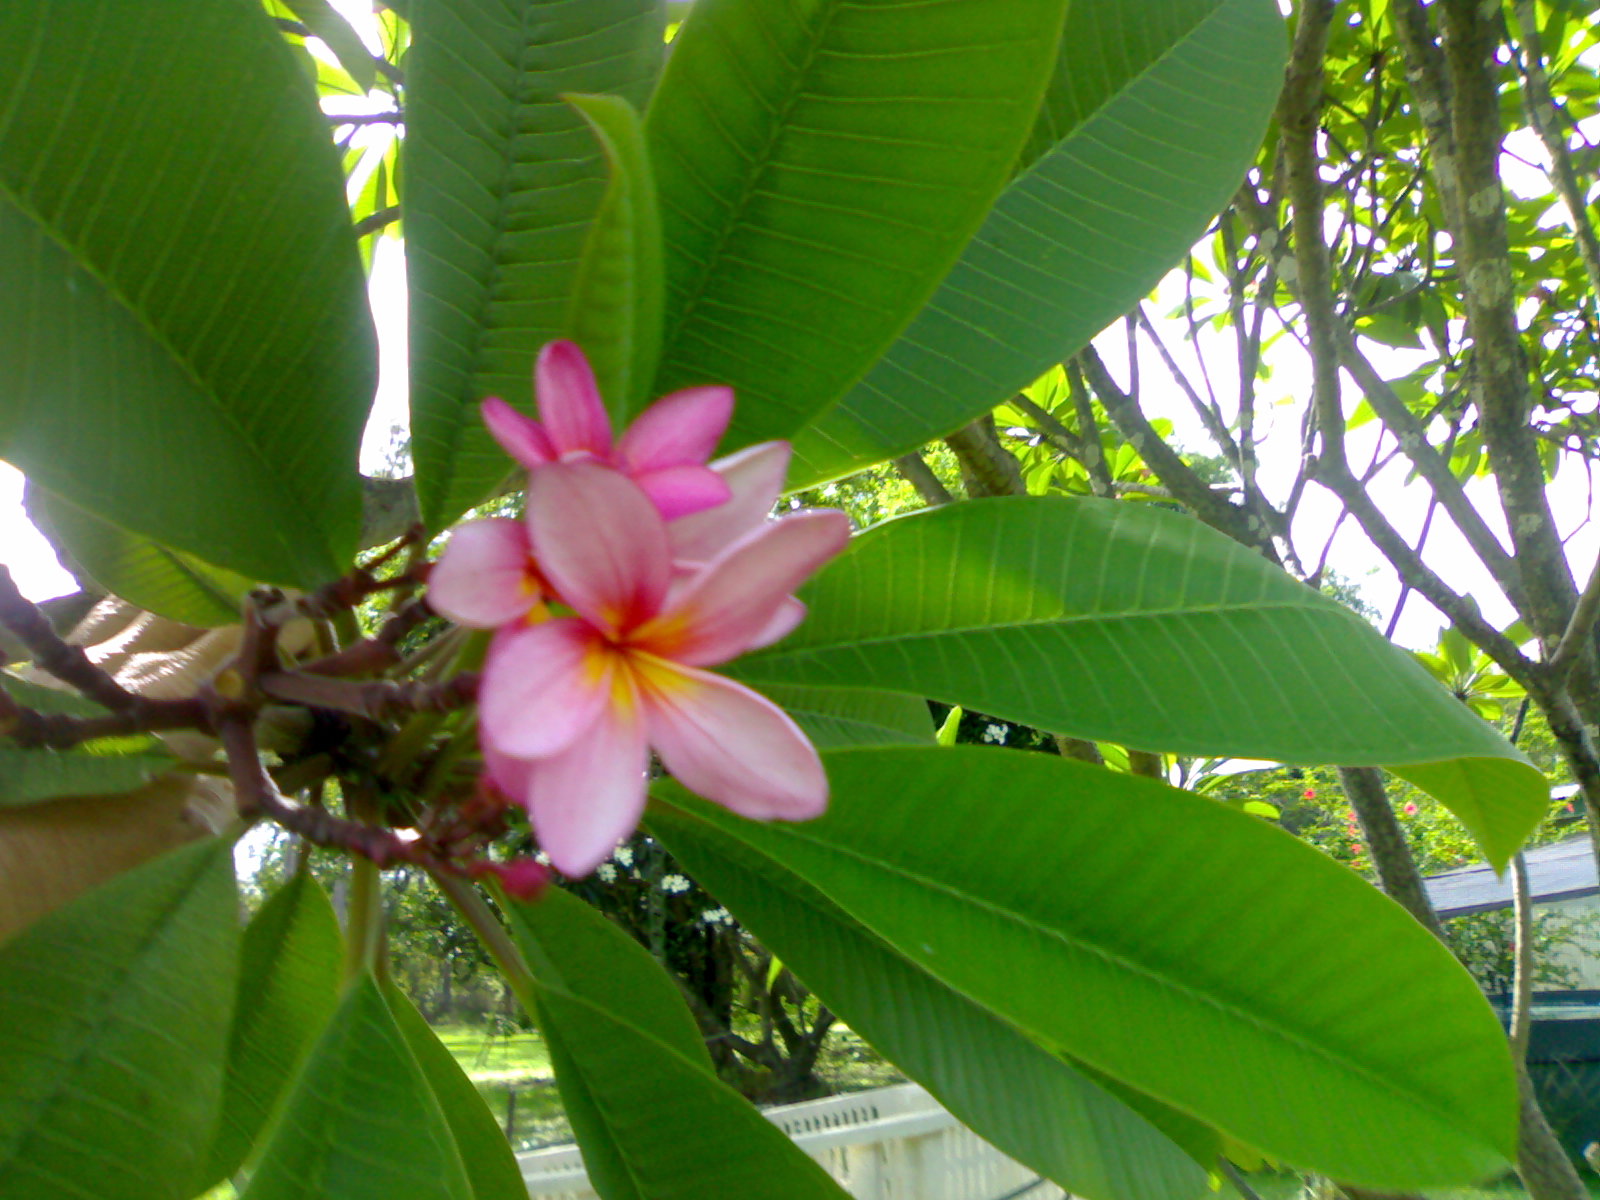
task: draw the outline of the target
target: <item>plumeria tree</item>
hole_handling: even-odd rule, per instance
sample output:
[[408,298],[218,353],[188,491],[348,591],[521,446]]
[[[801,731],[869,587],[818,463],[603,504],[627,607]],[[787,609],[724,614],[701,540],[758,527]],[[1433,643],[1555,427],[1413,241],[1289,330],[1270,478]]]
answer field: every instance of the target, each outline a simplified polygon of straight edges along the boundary
[[[545,1040],[591,1179],[605,1197],[838,1197],[841,1188],[715,1076],[684,999],[644,948],[547,875],[586,876],[640,823],[825,1004],[993,1144],[1082,1197],[1195,1198],[1228,1163],[1287,1162],[1373,1189],[1469,1182],[1504,1170],[1518,1153],[1516,1073],[1495,1019],[1467,974],[1408,914],[1349,871],[1253,815],[1157,780],[1069,759],[1074,746],[1387,767],[1439,800],[1501,866],[1545,814],[1546,780],[1515,749],[1358,618],[1239,543],[1169,508],[993,487],[981,420],[1135,303],[1202,232],[1253,160],[1281,84],[1287,30],[1271,0],[1173,0],[1159,10],[1035,0],[697,0],[668,47],[654,0],[413,0],[384,14],[377,58],[321,3],[12,0],[0,17],[0,452],[29,475],[35,514],[106,600],[69,633],[0,575],[0,620],[20,650],[1,692],[6,939],[0,952],[0,1189],[8,1196],[190,1197],[232,1179],[247,1197],[520,1196],[516,1164],[482,1102],[386,974],[378,872],[396,864],[428,872],[480,937]],[[365,267],[379,229],[405,239],[412,474],[403,482],[362,480],[355,463],[377,376]],[[779,499],[894,459],[951,434],[972,496],[852,532],[844,515]],[[354,862],[342,930],[311,872],[298,872],[241,930],[232,858],[236,838],[261,821]],[[1055,733],[1067,756],[935,743],[927,699]],[[396,147],[346,188],[337,146],[374,120],[404,127]],[[375,114],[326,116],[312,83],[394,101]],[[527,820],[541,856],[506,855]]]

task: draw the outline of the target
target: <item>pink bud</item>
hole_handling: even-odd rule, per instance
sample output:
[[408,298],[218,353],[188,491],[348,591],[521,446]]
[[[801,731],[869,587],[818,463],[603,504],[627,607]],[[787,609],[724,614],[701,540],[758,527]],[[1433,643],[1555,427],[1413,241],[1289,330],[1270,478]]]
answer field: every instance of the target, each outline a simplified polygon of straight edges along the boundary
[[1402,810],[1405,815],[1415,815],[1418,810],[1418,806],[1414,802],[1409,802],[1404,805]]
[[1316,793],[1315,789],[1309,788],[1303,792],[1303,798],[1308,800],[1316,797]]

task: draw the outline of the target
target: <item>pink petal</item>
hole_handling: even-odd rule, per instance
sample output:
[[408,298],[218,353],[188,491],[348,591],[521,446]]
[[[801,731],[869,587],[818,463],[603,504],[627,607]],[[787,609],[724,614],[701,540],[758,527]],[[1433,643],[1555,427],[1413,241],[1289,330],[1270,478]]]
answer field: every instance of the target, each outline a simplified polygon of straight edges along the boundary
[[490,646],[478,696],[482,741],[500,753],[528,760],[559,753],[587,734],[611,701],[615,656],[592,629],[579,618],[563,618],[528,627],[511,627],[496,636]]
[[731,496],[731,490],[722,477],[708,467],[699,465],[683,465],[658,469],[632,475],[634,480],[649,496],[665,520],[671,521],[676,518],[705,511],[725,503]]
[[627,700],[611,708],[590,732],[564,753],[532,763],[525,798],[539,844],[562,873],[573,878],[589,874],[636,828],[646,801],[648,755],[643,714],[630,686]]
[[772,620],[746,648],[747,652],[762,648],[777,642],[785,637],[801,624],[807,614],[807,606],[796,598],[791,596],[780,603]]
[[618,457],[632,475],[683,465],[705,465],[725,431],[733,412],[734,396],[731,388],[723,386],[701,386],[674,392],[658,400],[638,416],[622,436],[618,444]]
[[750,818],[801,820],[819,816],[826,806],[829,785],[816,751],[792,719],[773,703],[744,686],[711,673],[662,664],[639,674],[651,741],[672,774],[689,789]]
[[602,401],[593,372],[581,349],[573,341],[559,340],[546,344],[539,354],[535,374],[539,412],[557,455],[563,457],[584,453],[608,460],[612,447],[611,423]]
[[521,805],[527,793],[531,770],[531,762],[502,754],[480,736],[480,743],[486,774],[497,789]]
[[535,556],[545,578],[560,599],[597,626],[616,634],[658,613],[670,579],[671,565],[666,528],[655,506],[640,488],[615,469],[591,462],[556,463],[531,473],[527,495],[527,519]]
[[522,465],[530,469],[553,461],[557,457],[553,446],[543,427],[531,418],[523,414],[498,397],[489,397],[482,402],[481,413],[486,426],[507,454]]
[[732,494],[727,502],[707,511],[678,519],[669,528],[673,542],[673,554],[676,559],[698,562],[708,561],[733,542],[761,525],[770,513],[781,492],[789,465],[791,446],[787,441],[773,441],[752,446],[709,465],[729,484]]
[[781,612],[791,592],[847,544],[850,531],[849,518],[840,510],[822,509],[797,512],[767,524],[738,542],[688,583],[660,619],[639,632],[641,647],[692,667],[722,663],[756,645],[764,634],[782,619]]
[[427,599],[432,609],[456,623],[474,628],[496,628],[524,617],[541,597],[531,571],[531,550],[528,534],[521,521],[509,518],[489,518],[463,523],[454,530],[441,557],[429,572]]

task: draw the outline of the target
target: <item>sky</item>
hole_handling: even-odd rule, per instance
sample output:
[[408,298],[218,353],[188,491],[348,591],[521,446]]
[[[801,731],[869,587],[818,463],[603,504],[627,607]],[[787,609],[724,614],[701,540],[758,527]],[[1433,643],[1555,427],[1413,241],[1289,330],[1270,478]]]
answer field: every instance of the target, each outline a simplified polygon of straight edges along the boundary
[[[404,264],[402,243],[392,237],[377,239],[369,288],[380,339],[380,379],[361,459],[369,473],[383,462],[385,450],[406,422]],[[1310,388],[1309,371],[1300,353],[1269,356],[1272,378],[1258,388],[1266,434],[1260,452],[1262,485],[1271,500],[1282,502],[1299,464],[1299,409]],[[0,556],[25,594],[36,600],[74,590],[73,578],[59,566],[50,547],[27,520],[21,504],[22,476],[0,461]],[[1435,518],[1426,558],[1456,590],[1476,595],[1489,619],[1504,626],[1514,616],[1452,524],[1441,515]],[[1600,531],[1591,520],[1593,505],[1582,464],[1567,462],[1551,487],[1552,502],[1578,579],[1586,578],[1600,551]],[[1388,621],[1400,588],[1391,570],[1351,519],[1341,526],[1328,562]],[[1190,407],[1153,357],[1141,363],[1142,389],[1150,414],[1173,420],[1178,441],[1190,450],[1210,450],[1209,442]],[[1406,484],[1404,463],[1397,463],[1379,476],[1372,486],[1374,497],[1403,533],[1414,539],[1424,518],[1426,491]],[[1296,541],[1302,556],[1318,554],[1337,518],[1339,507],[1329,494],[1313,484],[1296,517]],[[1548,185],[1537,166],[1544,154],[1532,135],[1509,142],[1503,169],[1508,187],[1522,195],[1548,194]],[[1429,604],[1412,595],[1395,630],[1396,641],[1411,647],[1431,647],[1443,622]],[[367,126],[357,132],[352,143],[369,151],[349,182],[354,195],[395,134],[386,126]],[[1202,346],[1219,395],[1235,395],[1231,342],[1205,346],[1205,338],[1226,335],[1202,334]],[[1158,321],[1164,340],[1192,379],[1199,379],[1195,350],[1179,321]],[[1154,318],[1179,308],[1183,288],[1182,275],[1175,271],[1162,283],[1147,308]],[[1383,375],[1397,378],[1419,360],[1417,354],[1368,344]],[[1489,480],[1470,483],[1469,495],[1503,537],[1504,529]],[[366,0],[334,0],[377,49],[376,29]],[[1115,329],[1097,342],[1116,375],[1126,379],[1124,341]],[[344,97],[328,105],[331,111],[354,113],[388,109],[387,98]],[[1351,463],[1364,463],[1372,453],[1373,424],[1351,431],[1349,448]],[[1359,397],[1346,379],[1347,411]]]

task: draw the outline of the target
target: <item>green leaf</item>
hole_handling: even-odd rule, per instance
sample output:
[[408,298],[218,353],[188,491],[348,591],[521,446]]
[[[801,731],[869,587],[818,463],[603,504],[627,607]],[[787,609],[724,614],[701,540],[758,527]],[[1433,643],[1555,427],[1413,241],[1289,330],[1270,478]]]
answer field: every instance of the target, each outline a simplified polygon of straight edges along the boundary
[[513,931],[533,973],[535,1015],[545,1036],[561,1092],[595,1190],[606,1200],[745,1200],[841,1200],[846,1195],[817,1164],[713,1074],[701,1038],[677,990],[644,949],[597,912],[566,892],[551,890],[537,903],[504,906]]
[[729,441],[734,445],[793,434],[839,400],[933,293],[1005,182],[1043,94],[1061,26],[1063,0],[948,0],[933,6],[884,0],[813,0],[805,4],[699,0],[685,22],[646,120],[666,245],[667,313],[657,391],[711,382],[733,385],[739,397]]
[[310,1196],[347,1200],[473,1200],[472,1190],[448,1123],[376,983],[368,974],[351,983],[330,1023],[317,1042],[278,1113],[241,1200],[307,1200]]
[[1502,738],[1441,688],[1410,655],[1388,643],[1356,616],[1231,540],[1190,518],[1151,506],[1083,499],[1026,497],[984,500],[927,510],[883,523],[861,536],[800,593],[811,609],[807,621],[776,647],[742,658],[731,670],[749,683],[886,687],[927,696],[1059,733],[1154,751],[1229,755],[1295,763],[1379,764],[1406,774],[1456,812],[1493,862],[1504,863],[1542,818],[1548,804],[1546,780]]
[[125,529],[30,483],[25,494],[28,514],[57,550],[104,590],[149,612],[199,628],[240,622],[242,597],[255,585],[252,580]]
[[1282,82],[1285,36],[1277,6],[1268,0],[1165,0],[1143,5],[1072,4],[1068,9],[1057,76],[1028,149],[1029,169],[1008,187],[933,299],[869,374],[797,441],[792,487],[826,479],[899,454],[962,425],[1018,392],[1132,306],[1184,255],[1232,193],[1257,150]]
[[0,1026],[6,1047],[0,1058],[0,1192],[10,1200],[60,1200],[71,1195],[106,1200],[189,1200],[217,1113],[236,976],[238,936],[231,845],[210,839],[153,860],[64,905],[0,946]]
[[766,696],[789,712],[808,737],[818,748],[839,748],[850,746],[902,744],[927,744],[933,735],[931,717],[925,700],[901,693],[859,688],[808,687],[799,685],[775,685],[761,689]]
[[477,407],[487,395],[498,395],[526,412],[532,409],[531,372],[540,345],[563,334],[587,227],[601,200],[606,170],[600,148],[582,115],[560,98],[564,93],[615,94],[642,108],[662,59],[662,19],[657,0],[414,0],[407,74],[404,213],[410,305],[412,450],[422,517],[435,530],[484,500],[508,475],[512,465],[481,424]]
[[43,748],[22,749],[12,746],[0,746],[0,807],[27,805],[59,797],[103,795],[132,791],[173,766],[173,758],[156,745],[148,749],[126,750],[119,747],[99,754],[84,748],[62,751]]
[[208,1186],[234,1174],[247,1158],[307,1050],[328,1023],[338,1005],[343,943],[332,907],[315,878],[302,872],[268,898],[244,931],[238,992],[227,1056],[227,1071],[221,1114],[204,1181]]
[[662,299],[661,228],[654,183],[638,114],[624,99],[611,96],[567,96],[568,101],[586,117],[606,153],[611,176],[589,233],[574,283],[567,330],[570,337],[581,345],[594,369],[600,391],[618,424],[627,413],[644,408],[659,358]]
[[252,578],[310,587],[339,575],[355,552],[361,501],[356,455],[376,379],[374,336],[338,163],[311,86],[259,4],[187,0],[151,6],[92,0],[66,7],[43,0],[15,0],[0,9],[0,163],[0,453],[47,489],[100,517]]
[[363,92],[371,91],[377,80],[376,62],[358,34],[345,18],[326,0],[282,0],[283,4],[318,38],[322,40],[343,68]]
[[[901,957],[793,872],[702,816],[707,806],[671,783],[658,790],[648,825],[678,860],[851,1027],[909,1075],[921,1082],[957,1117],[998,1148],[1077,1195],[1096,1200],[1191,1200],[1205,1192],[1206,1173],[1161,1133],[1066,1062],[1032,1042],[1008,1024]],[[1027,969],[1021,960],[1011,970]]]
[[[110,795],[134,790],[172,767],[174,760],[159,740],[149,735],[94,739],[68,750],[0,746],[0,807],[28,805],[57,797]],[[0,689],[19,704],[43,714],[59,714],[78,718],[106,716],[108,710],[70,690],[45,687],[0,671]]]
[[829,813],[813,823],[756,825],[704,805],[694,815],[783,865],[925,972],[1031,1037],[1283,1161],[1363,1186],[1392,1191],[1474,1182],[1502,1169],[1516,1148],[1516,1089],[1503,1032],[1480,991],[1446,948],[1365,881],[1275,826],[1189,793],[1044,754],[958,746],[838,751],[826,756],[834,794]]
[[390,982],[382,986],[395,1022],[435,1095],[450,1128],[469,1179],[473,1200],[527,1200],[528,1189],[510,1144],[474,1084],[408,998]]

